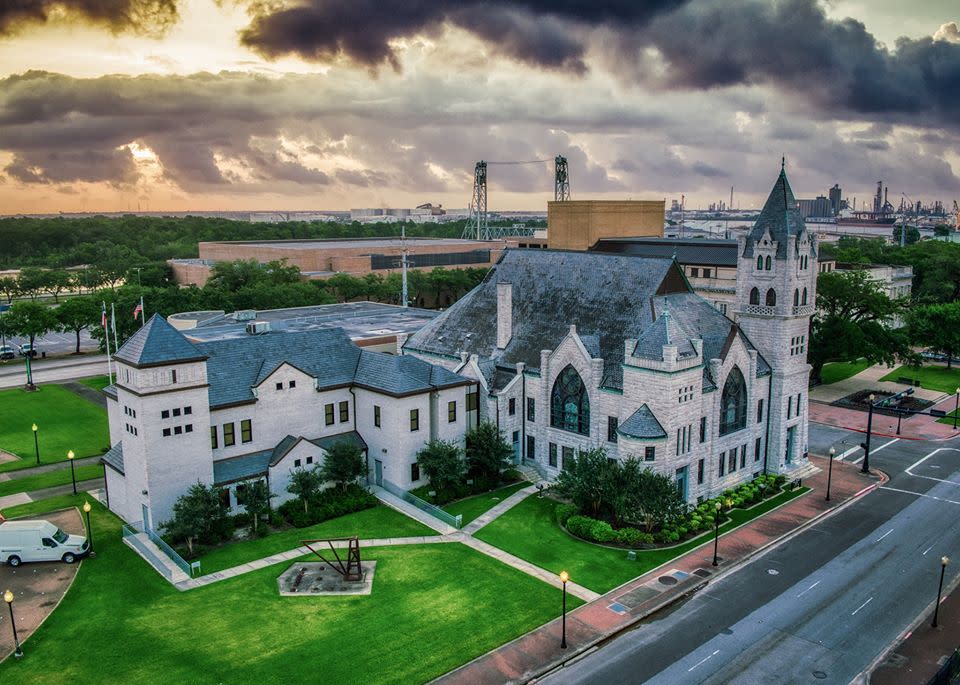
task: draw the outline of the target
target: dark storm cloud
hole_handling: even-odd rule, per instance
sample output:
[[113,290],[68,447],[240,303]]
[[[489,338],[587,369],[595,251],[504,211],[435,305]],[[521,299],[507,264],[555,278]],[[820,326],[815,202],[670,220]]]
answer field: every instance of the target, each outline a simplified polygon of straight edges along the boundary
[[376,67],[385,63],[399,70],[399,58],[389,43],[395,39],[436,32],[445,24],[458,26],[493,44],[505,55],[536,66],[583,71],[586,45],[577,28],[607,23],[641,25],[657,14],[684,4],[685,0],[613,0],[590,2],[571,0],[552,2],[545,0],[319,0],[282,8],[256,3],[252,5],[253,21],[241,34],[242,43],[271,59],[294,53],[307,60],[325,61],[343,56],[361,65]]
[[0,5],[0,35],[10,34],[29,24],[47,23],[52,13],[63,12],[70,20],[80,20],[104,26],[116,32],[128,30],[151,35],[161,34],[178,19],[177,0],[1,0]]

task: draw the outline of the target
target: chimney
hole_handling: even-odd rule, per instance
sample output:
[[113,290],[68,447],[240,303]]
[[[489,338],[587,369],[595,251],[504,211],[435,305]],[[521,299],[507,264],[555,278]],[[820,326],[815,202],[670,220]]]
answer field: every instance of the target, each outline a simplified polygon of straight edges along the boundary
[[497,348],[502,350],[506,348],[512,337],[512,285],[509,283],[497,283]]

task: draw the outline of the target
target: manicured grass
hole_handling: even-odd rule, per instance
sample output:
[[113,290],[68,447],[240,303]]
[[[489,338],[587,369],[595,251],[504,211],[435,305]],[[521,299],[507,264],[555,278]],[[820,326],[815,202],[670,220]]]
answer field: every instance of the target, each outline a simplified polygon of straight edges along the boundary
[[489,492],[466,498],[443,506],[444,510],[453,515],[462,515],[462,525],[466,525],[519,490],[530,485],[530,483],[523,481]]
[[[566,569],[573,581],[597,592],[604,593],[668,561],[689,551],[713,537],[712,530],[690,541],[669,549],[638,551],[636,562],[626,559],[626,550],[602,547],[574,538],[559,527],[554,518],[555,500],[531,496],[521,503],[476,533],[476,537],[545,569],[558,573]],[[721,533],[760,515],[807,491],[807,487],[783,493],[749,510],[732,509],[729,520],[720,526]]]
[[924,366],[920,367],[902,366],[896,368],[879,380],[896,382],[901,377],[907,377],[920,380],[922,388],[953,394],[960,385],[960,368],[955,367],[948,370],[945,366]]
[[821,372],[821,379],[823,385],[834,383],[852,377],[868,368],[869,364],[865,359],[860,359],[854,362],[834,362],[825,364]]
[[77,380],[77,382],[83,385],[96,390],[101,390],[109,384],[109,377],[105,375],[100,376],[96,376]]
[[[946,424],[953,426],[954,424],[955,416],[958,416],[957,411],[955,410],[949,412],[946,416],[942,417],[937,420],[939,423]],[[958,425],[960,425],[960,420],[958,420]]]
[[[0,681],[23,685],[56,681],[112,684],[223,683],[287,683],[320,680],[341,685],[398,684],[425,682],[560,615],[558,590],[458,543],[366,549],[363,558],[378,562],[371,596],[279,598],[275,579],[287,566],[278,565],[181,594],[120,541],[120,522],[97,504],[92,513],[96,558],[83,561],[69,594],[24,646],[24,660],[8,658],[0,666]],[[569,607],[580,603],[567,596]]]
[[65,461],[67,452],[72,449],[78,458],[100,454],[109,448],[109,436],[106,410],[58,385],[48,384],[31,393],[18,389],[0,390],[0,449],[19,455],[21,460],[0,464],[0,472],[30,467],[35,464],[34,436],[30,426],[37,422],[41,463]]
[[398,537],[428,536],[437,535],[436,531],[384,505],[378,506],[333,519],[305,528],[292,528],[273,533],[262,538],[232,543],[212,551],[201,558],[201,572],[208,574],[268,556],[300,547],[304,539],[321,539],[356,535],[360,537],[361,551],[367,539]]
[[[71,474],[70,469],[66,468],[23,478],[6,481],[0,481],[0,497],[15,493],[24,492],[30,492],[41,489],[62,485],[71,485]],[[76,467],[76,479],[78,483],[82,481],[95,479],[103,477],[103,466],[98,463]]]

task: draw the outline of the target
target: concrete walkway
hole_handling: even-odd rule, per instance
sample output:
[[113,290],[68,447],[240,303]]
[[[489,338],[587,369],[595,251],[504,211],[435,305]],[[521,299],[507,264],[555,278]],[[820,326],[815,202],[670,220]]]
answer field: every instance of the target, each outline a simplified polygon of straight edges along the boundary
[[[69,468],[70,462],[66,460],[58,462],[44,464],[0,473],[0,481],[16,480],[54,471],[64,470]],[[74,460],[74,465],[78,468],[85,465],[90,465],[98,463],[101,457],[97,455],[88,457],[80,458]]]
[[[72,494],[72,482],[68,484],[46,488],[28,492],[22,492],[0,497],[0,510],[6,507],[10,507],[56,496]],[[105,486],[105,482],[103,478],[77,482],[77,492],[97,491]]]
[[107,409],[107,397],[102,391],[94,389],[76,381],[69,381],[62,383],[63,387],[104,409]]
[[444,535],[456,533],[457,529],[430,515],[411,504],[376,485],[370,485],[370,492],[377,497],[380,501],[394,509]]
[[[910,386],[890,381],[880,381],[880,379],[893,371],[895,367],[888,367],[882,364],[878,364],[870,367],[852,377],[826,385],[821,385],[811,389],[809,395],[810,400],[829,404],[846,396],[865,389],[882,390],[894,393],[899,392]],[[943,392],[915,387],[915,397],[931,401],[940,401],[944,396]],[[909,376],[909,369],[902,374]]]
[[175,585],[188,580],[189,576],[166,555],[143,531],[123,538],[123,542],[134,550],[162,575]]
[[463,532],[468,535],[472,535],[485,526],[518,504],[530,495],[536,492],[536,485],[531,485],[514,493],[499,503],[463,528]]

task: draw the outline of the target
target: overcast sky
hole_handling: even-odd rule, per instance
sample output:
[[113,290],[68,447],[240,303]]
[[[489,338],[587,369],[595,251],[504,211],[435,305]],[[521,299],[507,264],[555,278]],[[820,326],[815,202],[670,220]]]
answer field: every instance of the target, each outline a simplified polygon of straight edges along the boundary
[[[152,210],[337,209],[434,203],[464,208],[470,200],[474,162],[568,158],[573,198],[687,198],[688,208],[730,198],[742,207],[759,205],[774,181],[783,154],[797,196],[812,197],[839,182],[846,196],[863,201],[881,178],[890,185],[890,199],[960,201],[960,4],[955,0],[633,0],[50,0],[0,1],[0,213],[146,209]],[[553,193],[552,163],[489,167],[490,209],[543,209]]]

